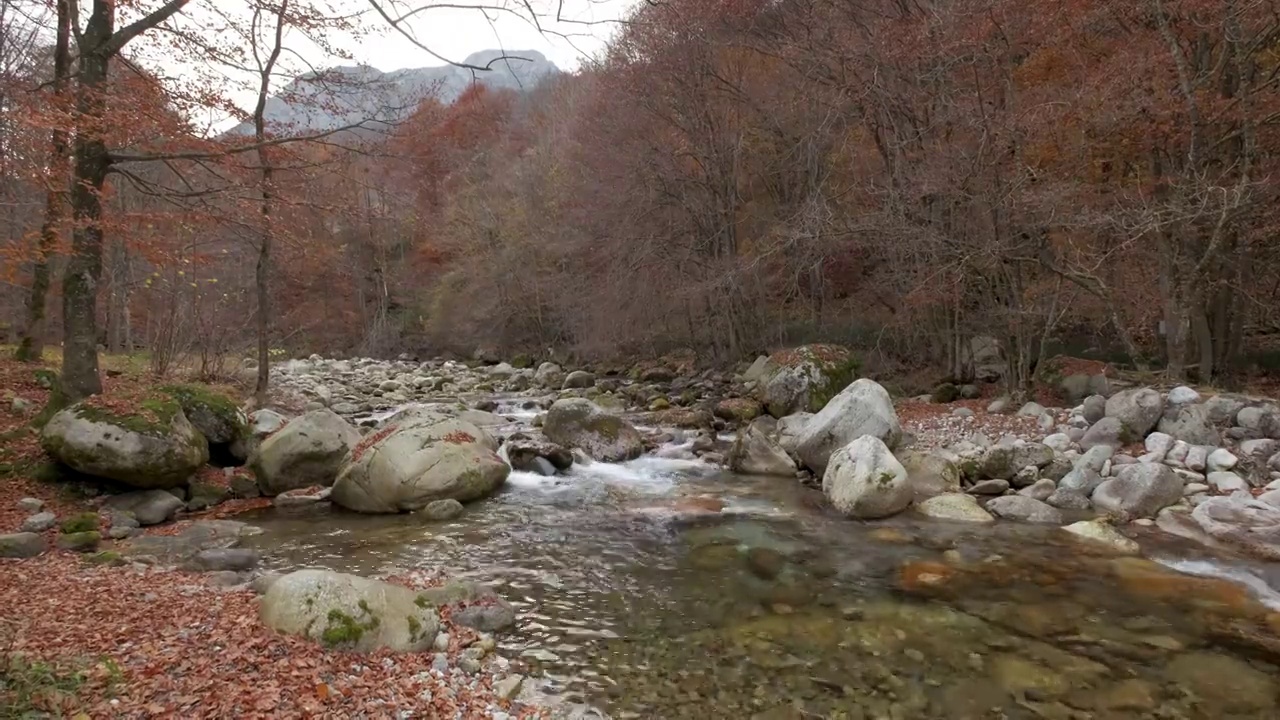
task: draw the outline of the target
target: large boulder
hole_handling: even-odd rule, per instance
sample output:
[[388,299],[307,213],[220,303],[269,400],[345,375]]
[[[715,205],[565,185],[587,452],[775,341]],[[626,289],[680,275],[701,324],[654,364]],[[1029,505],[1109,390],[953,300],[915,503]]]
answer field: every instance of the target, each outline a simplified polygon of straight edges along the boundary
[[551,362],[543,362],[538,368],[534,374],[534,381],[541,386],[556,389],[560,389],[564,381],[564,373],[560,366]]
[[251,432],[248,418],[230,398],[205,386],[191,384],[166,386],[159,389],[178,402],[184,414],[194,427],[203,435],[210,444],[229,444],[247,437]]
[[619,462],[638,458],[643,452],[643,443],[641,434],[621,417],[608,413],[589,400],[578,398],[567,398],[556,401],[547,412],[543,426],[543,432],[551,441],[569,448],[580,448],[594,460],[606,462]]
[[886,517],[900,512],[910,505],[913,499],[913,492],[907,478],[907,472],[881,440],[871,435],[863,435],[832,454],[823,475],[823,491],[833,506],[846,516],[862,519],[872,519]]
[[435,500],[453,499],[462,502],[474,501],[493,493],[506,481],[511,469],[496,453],[497,443],[480,428],[459,418],[440,413],[434,417],[423,414],[402,424],[388,425],[359,443],[348,455],[334,483],[330,500],[341,507],[364,513],[393,513],[419,510]]
[[1132,431],[1117,417],[1104,417],[1086,430],[1079,442],[1081,448],[1088,450],[1101,446],[1109,447],[1113,450],[1121,447],[1132,439]]
[[1260,500],[1240,495],[1208,498],[1189,512],[1182,508],[1168,508],[1158,514],[1157,525],[1167,532],[1196,540],[1210,547],[1244,553],[1269,561],[1280,561],[1280,509]]
[[794,477],[797,468],[795,463],[772,437],[776,431],[775,422],[771,417],[762,417],[754,420],[747,427],[740,429],[728,456],[729,468],[736,472],[751,475],[773,475]]
[[796,452],[801,462],[816,474],[822,474],[826,468],[830,457],[836,450],[865,435],[873,436],[892,449],[899,443],[902,431],[891,399],[887,391],[876,382],[864,378],[854,382],[834,396],[815,416],[805,423]]
[[1164,408],[1164,399],[1158,391],[1150,388],[1135,388],[1116,393],[1106,401],[1106,416],[1118,419],[1131,434],[1133,440],[1140,440],[1155,427],[1162,415]]
[[1206,445],[1217,446],[1221,444],[1221,435],[1211,420],[1209,411],[1201,404],[1181,404],[1170,407],[1161,418],[1157,427],[1160,432],[1193,445]]
[[781,448],[789,454],[795,454],[804,435],[807,424],[813,419],[814,415],[810,413],[797,413],[777,420],[775,438]]
[[828,401],[851,381],[855,363],[848,349],[837,345],[814,344],[775,352],[766,364],[766,373],[759,383],[759,399],[770,415],[779,418],[799,412],[816,412],[822,409]]
[[273,582],[260,602],[260,616],[264,624],[278,631],[311,639],[331,648],[368,652],[383,649],[399,652],[423,652],[432,648],[439,628],[439,614],[430,602],[419,602],[419,594],[408,588],[362,577],[323,570],[307,569],[287,574]]
[[53,415],[41,432],[41,445],[50,456],[80,473],[110,479],[139,489],[161,489],[183,486],[210,457],[207,441],[189,422],[177,402],[168,396],[152,395],[141,400],[124,403],[132,407],[125,411],[113,403],[110,410],[96,398],[75,404]]
[[249,463],[257,478],[260,490],[264,495],[274,496],[286,491],[315,485],[330,486],[336,479],[344,458],[361,440],[360,433],[344,419],[329,409],[319,409],[307,413],[291,421],[261,443]]
[[1183,496],[1184,483],[1168,466],[1157,463],[1139,463],[1123,467],[1117,477],[1105,481],[1098,485],[1092,495],[1092,505],[1099,511],[1113,514],[1124,520],[1154,516],[1162,509],[1178,502]]

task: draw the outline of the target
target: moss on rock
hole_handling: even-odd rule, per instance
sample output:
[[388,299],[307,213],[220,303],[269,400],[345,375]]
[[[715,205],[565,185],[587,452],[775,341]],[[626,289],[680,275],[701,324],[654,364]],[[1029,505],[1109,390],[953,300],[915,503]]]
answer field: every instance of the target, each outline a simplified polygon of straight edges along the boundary
[[98,529],[100,525],[100,519],[97,513],[93,512],[84,512],[66,520],[61,524],[60,529],[63,534],[75,534],[90,531],[94,531]]

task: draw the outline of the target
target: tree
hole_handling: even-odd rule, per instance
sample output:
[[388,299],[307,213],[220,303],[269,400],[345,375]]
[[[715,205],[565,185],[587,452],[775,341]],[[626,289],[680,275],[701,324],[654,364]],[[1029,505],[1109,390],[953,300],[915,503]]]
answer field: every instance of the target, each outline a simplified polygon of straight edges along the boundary
[[[27,307],[25,322],[15,356],[19,361],[36,362],[42,358],[44,342],[44,323],[47,305],[47,297],[51,279],[51,261],[58,244],[60,227],[64,219],[68,133],[65,124],[55,123],[51,131],[45,210]],[[70,70],[71,0],[57,0],[55,40],[53,55],[53,71],[48,102],[54,112],[65,112],[64,104],[67,98]]]

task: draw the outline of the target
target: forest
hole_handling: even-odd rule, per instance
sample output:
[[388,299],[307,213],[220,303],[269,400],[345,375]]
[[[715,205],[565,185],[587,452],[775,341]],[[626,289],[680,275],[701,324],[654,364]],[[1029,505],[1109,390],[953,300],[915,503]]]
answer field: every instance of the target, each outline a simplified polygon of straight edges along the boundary
[[[159,371],[185,357],[211,377],[259,354],[471,355],[478,347],[597,360],[691,349],[710,361],[739,360],[772,348],[820,340],[856,347],[875,370],[963,375],[975,335],[997,337],[1011,359],[1011,383],[1028,383],[1040,357],[1063,347],[1207,382],[1237,378],[1273,358],[1280,271],[1274,224],[1280,16],[1268,0],[674,0],[638,5],[598,57],[523,92],[473,87],[449,105],[426,98],[405,120],[318,133],[267,125],[259,112],[239,111],[254,136],[198,134],[193,109],[229,101],[212,80],[175,85],[130,56],[129,40],[161,31],[185,2],[126,8],[136,22],[92,25],[53,46],[62,1],[46,8],[36,31],[19,3],[7,3],[0,72],[0,205],[3,209],[0,333],[25,347],[62,343],[71,356],[145,348]],[[321,5],[256,2],[251,23],[229,26],[222,43],[173,42],[193,63],[242,65],[257,74],[262,102],[284,82],[275,68],[284,28],[315,38],[360,31],[357,19],[327,17]],[[98,389],[88,378],[70,384],[86,395]]]

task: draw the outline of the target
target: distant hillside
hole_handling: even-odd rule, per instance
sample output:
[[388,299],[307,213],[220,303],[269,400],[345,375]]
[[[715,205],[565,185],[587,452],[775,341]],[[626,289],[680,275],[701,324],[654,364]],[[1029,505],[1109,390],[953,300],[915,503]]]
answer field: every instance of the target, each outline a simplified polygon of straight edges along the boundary
[[[369,66],[340,66],[321,72],[300,76],[266,102],[266,119],[269,127],[314,131],[328,130],[372,119],[385,122],[395,122],[408,116],[423,99],[433,97],[446,104],[452,102],[474,82],[495,89],[530,90],[547,76],[558,74],[560,70],[540,52],[531,50],[486,50],[467,56],[465,64],[493,68],[487,72],[474,71],[452,65],[403,69],[385,73]],[[229,130],[228,134],[252,134],[252,123],[243,123]]]

